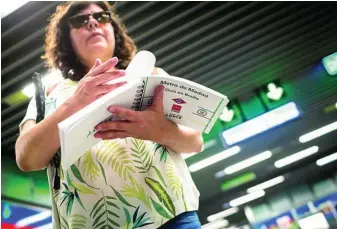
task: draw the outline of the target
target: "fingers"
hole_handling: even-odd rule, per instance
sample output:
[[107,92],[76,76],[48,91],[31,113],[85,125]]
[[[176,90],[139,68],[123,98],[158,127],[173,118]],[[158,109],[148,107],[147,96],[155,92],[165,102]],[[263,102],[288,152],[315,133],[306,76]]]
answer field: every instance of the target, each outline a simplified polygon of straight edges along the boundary
[[154,109],[159,112],[163,112],[164,108],[163,107],[163,100],[164,86],[160,85],[156,87],[155,90],[154,94],[153,103],[150,109]]
[[101,131],[94,134],[95,138],[100,138],[104,140],[112,139],[123,138],[130,137],[130,133],[129,133],[126,131],[118,131],[112,130],[114,131]]
[[140,114],[137,113],[139,112],[133,110],[121,107],[110,106],[108,109],[109,111],[118,116],[122,118],[123,119],[131,121],[137,121]]
[[117,78],[125,76],[125,71],[123,70],[114,70],[116,71],[108,72],[97,75],[91,79],[94,85],[100,85],[108,82]]
[[124,85],[125,84],[127,83],[125,82],[121,82],[123,83],[111,84],[99,85],[95,91],[95,92],[97,96],[97,98],[99,98],[105,95],[106,94],[107,94],[119,87]]
[[[90,76],[95,76],[99,74],[101,74],[109,70],[114,67],[118,62],[118,58],[116,57],[114,57],[104,63],[99,65],[94,68],[92,68],[87,75]],[[95,64],[96,66],[96,63]]]
[[95,61],[95,63],[93,67],[89,70],[89,73],[94,69],[103,63],[102,62],[98,57]]
[[105,122],[98,125],[94,128],[98,131],[110,131],[115,130],[113,131],[120,130],[127,131],[131,129],[132,128],[132,124],[126,121],[108,121],[110,122]]

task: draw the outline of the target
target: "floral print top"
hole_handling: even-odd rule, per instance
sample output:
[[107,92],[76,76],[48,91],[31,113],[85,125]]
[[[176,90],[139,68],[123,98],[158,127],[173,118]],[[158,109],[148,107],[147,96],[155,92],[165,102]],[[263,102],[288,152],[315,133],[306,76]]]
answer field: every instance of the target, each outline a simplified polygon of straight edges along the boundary
[[[185,162],[181,155],[165,147],[152,142],[129,137],[124,139],[105,140],[98,143],[68,169],[63,169],[59,163],[53,164],[56,168],[58,179],[50,178],[54,183],[52,194],[54,204],[53,209],[54,228],[79,229],[85,228],[100,229],[123,228],[127,229],[136,228],[157,228],[180,213],[197,210],[199,203],[199,193],[192,179]],[[68,98],[76,91],[77,82],[66,79],[57,86],[46,99],[45,110],[46,116],[51,114]],[[36,120],[36,106],[33,98],[29,105],[26,116],[21,124],[30,119]]]

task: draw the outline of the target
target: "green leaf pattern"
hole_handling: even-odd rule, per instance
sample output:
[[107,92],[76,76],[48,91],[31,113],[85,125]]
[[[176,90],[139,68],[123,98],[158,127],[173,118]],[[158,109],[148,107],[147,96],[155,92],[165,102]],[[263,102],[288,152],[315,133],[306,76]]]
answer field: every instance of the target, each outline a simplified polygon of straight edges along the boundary
[[71,215],[70,222],[71,228],[74,229],[80,229],[87,228],[87,217],[86,217],[82,215],[74,214],[75,215]]
[[90,217],[92,217],[93,221],[91,228],[95,229],[98,228],[119,228],[118,219],[120,216],[114,212],[119,212],[119,208],[116,203],[115,203],[117,199],[114,197],[108,196],[104,196],[103,191],[102,193],[103,197],[99,200],[97,202],[94,206],[92,210],[91,209]]
[[156,195],[160,201],[164,203],[165,207],[175,216],[176,215],[175,211],[175,207],[172,200],[166,191],[160,183],[152,178],[146,177],[145,179],[145,183],[149,186]]
[[161,153],[160,157],[160,161],[162,161],[166,162],[168,157],[167,154],[168,156],[169,152],[166,146],[161,145],[156,143],[154,143],[154,149],[155,147],[154,151],[157,152],[158,149]]
[[136,139],[131,140],[133,146],[131,149],[133,153],[132,154],[133,158],[134,157],[133,163],[134,161],[137,165],[134,167],[138,168],[140,173],[149,173],[149,171],[152,166],[153,157],[151,157],[148,149],[144,141]]
[[168,184],[170,188],[171,188],[173,193],[175,194],[177,199],[181,195],[182,191],[181,188],[181,184],[180,177],[175,174],[177,174],[176,172],[175,165],[173,161],[169,161],[171,162],[168,162],[167,172]]
[[106,163],[113,168],[114,172],[118,173],[119,177],[121,177],[125,180],[132,178],[131,173],[134,173],[135,171],[133,168],[134,166],[128,153],[127,150],[116,141],[115,140],[111,140],[109,141],[104,141],[103,143],[97,151],[96,156],[103,164]]
[[151,210],[151,205],[149,199],[149,198],[146,194],[143,187],[135,181],[134,182],[128,183],[123,186],[123,190],[121,192],[124,196],[136,198],[143,202],[148,208],[149,209]]
[[91,180],[95,180],[100,174],[100,171],[98,167],[95,163],[92,157],[90,149],[84,156],[84,161],[83,159],[82,167],[84,175],[84,176],[88,176]]
[[[75,163],[68,168],[62,168],[61,163],[58,170],[61,181],[61,188],[53,191],[53,197],[57,204],[56,208],[59,213],[60,225],[62,229],[76,229],[85,228],[100,229],[123,228],[127,229],[138,228],[154,228],[181,213],[182,210],[189,211],[185,198],[190,198],[184,195],[185,180],[181,179],[173,161],[175,157],[170,155],[175,153],[170,151],[165,146],[147,141],[130,138],[101,141],[93,147]],[[73,94],[77,87],[77,83],[67,79],[54,90],[52,94],[48,97],[46,114],[51,114],[61,104]],[[190,185],[187,180],[186,185]]]

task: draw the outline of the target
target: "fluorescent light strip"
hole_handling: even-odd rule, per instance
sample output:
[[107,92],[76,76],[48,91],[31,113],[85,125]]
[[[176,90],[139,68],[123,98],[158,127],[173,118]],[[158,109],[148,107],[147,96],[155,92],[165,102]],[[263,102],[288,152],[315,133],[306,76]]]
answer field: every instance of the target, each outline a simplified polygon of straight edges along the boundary
[[274,163],[275,167],[280,168],[295,162],[309,156],[318,152],[319,148],[318,146],[313,146],[311,147],[306,149],[299,152],[298,152],[286,157],[279,160]]
[[239,142],[275,127],[298,117],[300,113],[296,106],[295,102],[291,102],[280,107],[268,112],[261,115],[232,128],[224,131],[222,135],[228,145],[232,145]]
[[206,224],[201,226],[202,229],[220,229],[224,227],[228,226],[228,224],[229,224],[227,220],[220,220],[222,221],[217,221]]
[[336,121],[332,123],[315,130],[301,136],[300,136],[299,140],[301,143],[305,143],[312,140],[329,133],[335,130],[337,130],[337,121]]
[[42,226],[37,227],[34,229],[49,229],[53,228],[53,223],[48,223],[50,224],[46,224]]
[[17,227],[24,227],[31,224],[35,223],[39,221],[41,221],[51,216],[52,215],[51,211],[44,211],[44,212],[36,214],[32,216],[27,217],[18,221],[16,224]]
[[229,206],[236,207],[246,203],[259,198],[265,195],[265,191],[261,190],[243,196],[230,201],[229,203],[231,205]]
[[316,163],[318,166],[322,166],[329,163],[334,161],[337,160],[337,152],[335,153],[334,153],[325,157],[322,158],[316,161]]
[[267,159],[271,157],[272,156],[272,152],[270,151],[266,151],[264,152],[259,154],[242,161],[236,164],[230,166],[225,169],[224,168],[224,173],[227,174],[231,174],[246,168],[258,163]]
[[220,212],[209,216],[207,218],[208,222],[212,222],[217,220],[234,214],[238,212],[239,210],[239,208],[235,207],[233,208],[231,208]]
[[195,172],[208,166],[225,159],[234,155],[240,152],[240,148],[239,146],[235,146],[228,149],[210,157],[200,161],[196,163],[189,166],[189,170],[192,172]]
[[259,190],[263,190],[276,185],[281,183],[284,182],[285,179],[284,176],[279,176],[277,177],[272,179],[257,185],[252,187],[248,189],[247,190],[248,193],[251,193]]

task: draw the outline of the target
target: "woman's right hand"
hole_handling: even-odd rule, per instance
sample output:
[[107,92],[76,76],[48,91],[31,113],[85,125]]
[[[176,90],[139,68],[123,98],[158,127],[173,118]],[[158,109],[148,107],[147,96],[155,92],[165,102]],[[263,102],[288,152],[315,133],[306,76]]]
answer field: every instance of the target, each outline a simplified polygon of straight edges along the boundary
[[68,101],[71,104],[79,110],[83,108],[94,101],[100,97],[125,84],[125,82],[122,82],[114,84],[105,84],[109,81],[121,77],[125,75],[125,70],[110,70],[115,67],[118,62],[118,58],[114,57],[104,63],[101,62],[101,60],[97,59],[94,65],[86,75],[79,81],[77,89],[73,96],[70,97]]

